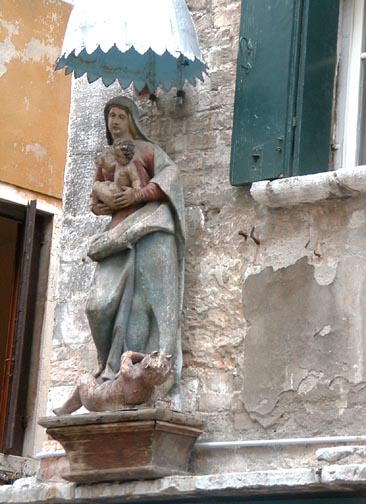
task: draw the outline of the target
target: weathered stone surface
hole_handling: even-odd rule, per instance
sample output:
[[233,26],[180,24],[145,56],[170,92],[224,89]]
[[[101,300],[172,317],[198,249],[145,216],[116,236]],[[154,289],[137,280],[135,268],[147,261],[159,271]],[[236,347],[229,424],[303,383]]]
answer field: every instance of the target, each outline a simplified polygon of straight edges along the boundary
[[[268,471],[282,469],[290,469],[311,468],[315,465],[322,467],[326,465],[337,464],[343,465],[350,464],[364,464],[364,458],[352,449],[356,441],[342,444],[345,454],[348,450],[352,450],[352,454],[347,455],[337,461],[318,459],[318,454],[327,453],[339,453],[337,443],[325,442],[320,438],[314,438],[319,440],[315,443],[303,444],[296,444],[295,438],[288,444],[285,439],[279,440],[285,442],[281,445],[277,444],[271,445],[271,441],[279,441],[262,439],[256,440],[243,440],[243,443],[253,443],[253,446],[218,446],[214,445],[208,446],[204,439],[200,439],[193,449],[190,465],[192,473],[209,474],[220,474],[222,467],[228,472],[232,473],[239,472]],[[251,429],[250,416],[248,423],[244,428]]]
[[[352,455],[352,458],[366,459],[366,446],[359,446],[356,445],[352,446],[342,446],[323,448],[316,450],[316,456],[319,461],[324,461],[330,463],[344,462],[345,458],[349,459]],[[346,461],[349,462],[349,460]]]
[[41,464],[39,477],[44,481],[60,481],[64,482],[62,475],[70,471],[69,463],[66,456],[57,456],[53,457],[42,458],[40,461]]
[[[274,271],[270,267],[255,275],[248,276],[243,291],[244,314],[250,326],[245,340],[244,355],[244,403],[246,411],[264,427],[283,425],[289,433],[293,428],[296,434],[299,425],[304,430],[310,429],[319,433],[330,433],[342,429],[346,433],[354,433],[354,427],[349,425],[351,410],[345,408],[344,401],[356,381],[366,379],[361,373],[362,366],[356,365],[360,358],[357,346],[360,337],[359,326],[361,307],[366,301],[365,272],[357,259],[340,261],[334,281],[329,284],[319,284],[315,276],[314,266],[308,264],[308,258],[303,258],[294,265]],[[360,401],[354,411],[358,419],[364,415]],[[349,337],[347,346],[340,344],[346,333]],[[337,381],[343,381],[342,389],[337,388]],[[343,298],[341,292],[348,292],[350,297]],[[357,270],[357,279],[351,277]],[[329,410],[322,409],[327,403]],[[326,415],[326,425],[322,424]]]
[[38,504],[60,502],[71,502],[75,494],[73,485],[69,483],[42,483],[35,477],[17,479],[12,486],[0,486],[0,503],[13,503],[20,504],[31,503]]
[[366,166],[360,166],[355,168],[342,169],[318,174],[295,177],[271,181],[261,181],[253,184],[251,190],[251,194],[256,201],[274,208],[276,207],[291,206],[306,203],[313,203],[326,199],[356,196],[366,193]]
[[97,502],[101,504],[115,504],[120,503],[122,499],[127,502],[140,502],[142,494],[146,500],[153,499],[161,501],[183,498],[202,498],[203,492],[206,497],[225,497],[263,495],[271,496],[276,494],[305,495],[310,492],[324,492],[335,491],[348,493],[350,489],[364,491],[366,487],[366,465],[359,465],[355,464],[343,466],[338,465],[321,468],[317,467],[301,469],[262,471],[199,476],[182,476],[168,477],[153,481],[138,481],[112,484],[76,485],[72,483],[38,483],[35,478],[29,478],[18,480],[15,485],[8,487],[0,487],[0,502],[18,504],[32,503],[37,504],[56,503],[60,504],[70,502],[88,504]]
[[[254,201],[248,187],[231,188],[228,175],[229,169],[240,8],[240,0],[187,0],[196,24],[203,56],[209,64],[210,77],[195,87],[187,86],[184,106],[178,106],[174,89],[167,93],[158,90],[156,104],[136,95],[129,89],[126,94],[137,99],[146,131],[176,162],[180,169],[185,191],[187,235],[183,337],[184,360],[181,400],[183,411],[200,413],[206,422],[205,439],[223,440],[364,433],[366,387],[364,354],[365,312],[364,272],[366,261],[366,229],[365,196],[314,201],[317,190],[310,188],[307,193],[313,203],[297,206],[273,208]],[[65,183],[63,243],[53,357],[52,397],[61,386],[71,386],[77,379],[77,364],[92,372],[95,365],[94,349],[81,313],[87,296],[93,271],[93,265],[84,261],[88,233],[92,234],[106,225],[88,211],[88,198],[94,171],[93,157],[104,140],[102,109],[106,100],[121,92],[117,84],[106,89],[98,82],[90,85],[82,77],[73,83],[73,101],[70,119],[70,146]],[[275,453],[255,450],[234,455],[211,452],[207,461],[196,457],[193,471],[209,473],[258,468],[257,461],[270,468],[311,464],[314,453],[283,449]],[[252,302],[250,317],[248,304],[262,286],[265,275],[269,277],[272,287],[271,303],[275,302],[276,324],[269,316],[269,292],[264,288],[264,304]],[[357,178],[361,172],[347,169],[337,172],[338,180],[355,192],[363,181]],[[303,284],[294,300],[280,278],[292,271]],[[280,189],[273,199],[285,197],[286,190]],[[318,176],[327,179],[333,175]]]
[[35,460],[30,458],[10,455],[0,454],[0,472],[2,476],[2,482],[10,481],[30,476],[34,476],[37,474],[39,467],[39,462]]

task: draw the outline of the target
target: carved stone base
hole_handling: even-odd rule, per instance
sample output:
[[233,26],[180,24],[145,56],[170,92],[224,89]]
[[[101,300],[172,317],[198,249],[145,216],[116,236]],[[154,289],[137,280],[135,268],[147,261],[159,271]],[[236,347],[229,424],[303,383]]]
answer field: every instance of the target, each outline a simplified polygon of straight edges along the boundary
[[191,450],[196,440],[202,431],[203,423],[190,416],[164,409],[144,409],[124,410],[116,412],[94,413],[41,418],[38,423],[47,429],[47,433],[63,445],[70,463],[70,472],[63,475],[64,479],[80,483],[91,483],[105,481],[118,481],[138,479],[152,479],[166,476],[186,473]]

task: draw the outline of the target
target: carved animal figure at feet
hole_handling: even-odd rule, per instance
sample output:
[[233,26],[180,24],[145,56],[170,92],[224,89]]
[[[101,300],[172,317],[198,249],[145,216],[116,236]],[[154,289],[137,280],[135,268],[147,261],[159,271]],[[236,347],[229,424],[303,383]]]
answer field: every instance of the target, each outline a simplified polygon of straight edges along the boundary
[[89,374],[82,377],[78,385],[62,407],[53,410],[56,415],[70,414],[83,406],[90,411],[111,411],[121,409],[126,406],[135,406],[149,401],[153,392],[155,386],[162,385],[167,379],[171,371],[171,355],[159,355],[157,351],[150,354],[144,354],[139,352],[127,351],[121,356],[120,369],[114,379],[101,382],[93,376]]

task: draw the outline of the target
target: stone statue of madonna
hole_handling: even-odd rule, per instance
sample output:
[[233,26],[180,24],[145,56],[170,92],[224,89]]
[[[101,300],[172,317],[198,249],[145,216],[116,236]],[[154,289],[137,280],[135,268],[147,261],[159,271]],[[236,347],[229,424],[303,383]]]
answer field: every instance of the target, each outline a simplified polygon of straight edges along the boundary
[[[174,361],[175,383],[179,380],[182,357],[180,338],[183,283],[184,227],[184,206],[183,193],[177,168],[162,149],[146,137],[140,124],[138,110],[134,102],[126,97],[119,96],[107,101],[104,111],[107,141],[110,146],[118,139],[134,142],[134,153],[132,162],[135,166],[140,182],[137,187],[123,187],[119,190],[103,194],[103,201],[94,201],[91,209],[97,215],[111,215],[111,221],[105,231],[90,238],[88,255],[97,263],[86,311],[97,353],[99,367],[97,374],[102,379],[113,379],[120,369],[120,359],[123,352],[130,351],[149,353],[157,350],[162,354],[172,354]],[[103,182],[106,176],[101,166],[97,166],[95,182]]]

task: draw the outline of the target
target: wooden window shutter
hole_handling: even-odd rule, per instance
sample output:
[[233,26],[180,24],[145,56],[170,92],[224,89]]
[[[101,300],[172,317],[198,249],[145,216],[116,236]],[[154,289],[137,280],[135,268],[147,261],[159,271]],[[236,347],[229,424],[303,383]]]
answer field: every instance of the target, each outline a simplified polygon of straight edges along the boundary
[[242,5],[234,111],[230,176],[231,185],[241,185],[260,180],[291,176],[306,173],[324,171],[328,169],[330,131],[335,64],[339,0],[242,0]]
[[31,201],[28,205],[25,219],[19,281],[18,282],[18,291],[15,326],[15,335],[13,349],[13,362],[11,372],[10,394],[8,403],[4,445],[3,449],[5,453],[9,453],[21,456],[26,417],[26,406],[28,379],[29,373],[33,327],[34,312],[37,278],[37,267],[38,259],[36,250],[40,245],[40,239],[35,239],[36,221],[36,201]]
[[303,25],[300,56],[296,114],[297,118],[297,126],[295,132],[295,144],[293,164],[293,175],[301,175],[326,171],[329,167],[332,116],[334,83],[337,58],[337,42],[339,11],[339,0],[306,0],[304,4]]
[[288,175],[292,129],[292,118],[294,106],[294,96],[295,76],[291,70],[296,53],[296,37],[300,14],[299,3],[293,0],[242,0],[242,5],[234,112],[230,180],[233,185],[239,185],[267,178],[271,179]]

